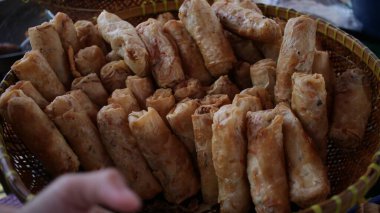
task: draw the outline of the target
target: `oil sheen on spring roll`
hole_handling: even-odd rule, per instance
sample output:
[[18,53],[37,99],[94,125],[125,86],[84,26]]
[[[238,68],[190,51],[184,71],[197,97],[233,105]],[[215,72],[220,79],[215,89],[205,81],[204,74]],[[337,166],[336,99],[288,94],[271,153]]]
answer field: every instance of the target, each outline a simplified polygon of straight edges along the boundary
[[272,99],[269,93],[265,88],[261,87],[253,86],[255,87],[245,89],[240,92],[240,94],[247,94],[253,96],[255,96],[259,98],[263,107],[263,109],[270,109],[274,108]]
[[248,212],[251,206],[251,199],[249,189],[249,184],[247,176],[247,160],[246,155],[247,151],[246,132],[246,124],[245,119],[247,111],[254,111],[261,110],[261,104],[258,98],[248,95],[239,95],[234,98],[233,104],[223,106],[214,114],[212,128],[212,152],[213,162],[218,180],[218,185],[219,191],[218,200],[221,212]]
[[252,64],[262,59],[263,59],[263,57],[259,50],[253,43],[251,40],[243,38],[230,32],[226,30],[224,30],[224,34],[229,41],[233,49],[235,54],[238,58],[251,64]]
[[272,99],[274,98],[274,88],[276,80],[276,63],[274,60],[270,59],[263,59],[252,65],[251,64],[250,71],[250,78],[253,85],[254,86],[265,88],[269,93],[270,94]]
[[328,121],[327,111],[327,107],[325,83],[322,74],[314,74],[294,73],[292,77],[293,85],[291,103],[291,107],[293,111],[297,116],[302,124],[305,130],[310,137],[322,160],[325,162],[327,157],[327,136],[329,128]]
[[303,208],[320,202],[326,199],[330,191],[329,181],[327,175],[327,170],[317,152],[311,142],[311,139],[304,130],[301,123],[288,106],[284,103],[279,103],[274,110],[277,115],[282,115],[284,119],[283,128],[284,143],[287,166],[288,177],[288,181],[290,192],[290,200]]
[[25,53],[24,57],[16,62],[12,65],[11,69],[16,75],[20,80],[25,80],[30,81],[41,94],[47,101],[51,101],[57,96],[61,95],[65,93],[65,87],[60,81],[57,76],[41,53],[34,50],[29,52]]
[[146,100],[149,96],[153,95],[154,91],[155,91],[153,83],[151,79],[147,77],[129,76],[128,75],[126,82],[127,88],[129,88],[132,92],[138,102],[140,106],[140,108],[145,109],[146,107]]
[[183,71],[181,63],[181,59],[179,56],[177,48],[175,44],[168,35],[163,32],[163,27],[161,23],[155,19],[149,18],[148,20],[139,24],[136,28],[138,33],[144,42],[150,55],[150,60],[152,67],[152,73],[155,80],[158,86],[165,88],[170,87],[174,87],[178,83],[185,79],[184,71]]
[[186,199],[196,194],[199,189],[199,180],[195,173],[190,156],[186,148],[171,131],[166,125],[156,110],[149,107],[147,111],[133,112],[128,117],[130,129],[137,141],[138,146],[153,172],[153,175],[158,179],[161,184],[166,200],[172,203],[180,203]]
[[107,104],[108,94],[104,87],[103,86],[99,78],[96,74],[97,73],[91,73],[86,76],[82,77],[76,78],[73,80],[71,88],[72,90],[77,89],[81,89],[91,100],[91,101],[99,106],[103,106]]
[[184,143],[186,147],[191,154],[195,163],[197,158],[195,149],[194,138],[193,126],[191,118],[192,115],[199,106],[200,105],[198,100],[190,99],[185,99],[177,104],[166,116],[166,118],[171,128],[180,140],[180,141]]
[[109,105],[110,104],[117,104],[121,106],[123,108],[127,115],[133,111],[140,111],[140,107],[135,97],[129,88],[126,88],[122,89],[116,89],[108,100]]
[[119,56],[123,57],[125,62],[137,76],[147,76],[149,73],[149,54],[142,40],[139,36],[134,26],[128,22],[122,19],[116,15],[108,12],[104,10],[97,18],[98,27],[99,31],[103,37],[107,42],[111,44],[112,49],[117,52]]
[[13,85],[6,89],[6,91],[9,90],[19,89],[22,90],[25,95],[33,99],[41,109],[44,109],[49,103],[40,93],[33,85],[30,81],[24,81],[22,80],[17,82]]
[[182,22],[177,20],[169,20],[164,26],[164,31],[172,37],[176,44],[178,48],[182,63],[183,68],[186,76],[197,79],[204,85],[208,85],[212,83],[213,79],[211,75],[208,71],[205,66],[204,61],[197,45],[185,28]]
[[80,49],[94,45],[95,45],[101,48],[104,54],[108,53],[107,48],[105,42],[102,38],[99,32],[97,27],[91,22],[86,20],[79,20],[74,24],[79,42],[80,46]]
[[228,74],[236,61],[232,48],[224,35],[222,26],[218,18],[206,0],[185,0],[179,10],[178,16],[191,36],[195,41],[203,57],[206,67],[212,76],[217,77]]
[[29,28],[28,33],[32,50],[36,50],[40,51],[43,56],[56,74],[59,80],[67,87],[69,87],[71,80],[71,75],[68,60],[64,50],[59,36],[57,32],[54,28],[53,24],[49,23],[44,23],[38,26]]
[[97,122],[102,141],[109,155],[115,164],[117,169],[122,173],[129,187],[139,195],[143,199],[151,199],[161,192],[162,190],[161,186],[153,175],[146,161],[137,146],[136,141],[129,128],[128,119],[128,115],[120,105],[116,104],[110,104],[103,107],[99,112]]
[[85,76],[91,73],[95,73],[99,75],[100,71],[100,70],[106,63],[105,55],[99,47],[95,45],[92,46],[88,47],[87,47],[78,51],[79,52],[75,55],[75,59],[76,70],[82,75],[80,76]]
[[98,106],[93,103],[85,93],[81,90],[73,90],[66,93],[67,97],[75,99],[76,100],[71,102],[73,103],[77,103],[78,106],[75,106],[77,111],[81,109],[84,110],[91,120],[95,123],[96,123],[96,120],[97,114],[99,110]]
[[233,83],[231,81],[226,74],[223,76],[219,77],[210,87],[207,91],[208,96],[209,95],[218,94],[227,94],[231,101],[234,97],[236,93],[237,95],[240,91],[238,87]]
[[229,99],[228,95],[224,94],[217,94],[213,95],[207,95],[200,101],[201,105],[212,105],[218,107],[218,108],[222,106],[228,104],[232,104],[231,99]]
[[289,192],[286,168],[282,129],[283,119],[281,115],[274,116],[274,113],[268,113],[265,111],[259,111],[255,112],[247,112],[247,129],[248,143],[247,166],[248,180],[249,178],[252,199],[255,205],[255,209],[257,213],[276,212],[290,212]]
[[194,99],[198,98],[202,98],[205,96],[206,92],[204,88],[201,84],[199,80],[192,78],[190,78],[190,79],[183,81],[176,85],[174,89],[174,95],[176,100],[179,101],[180,101],[186,98],[192,98]]
[[31,152],[36,155],[46,169],[48,173],[56,177],[64,173],[75,172],[79,170],[79,163],[78,158],[66,142],[64,138],[54,124],[32,99],[28,97],[16,97],[8,100],[7,112],[10,118],[8,121],[17,135]]
[[277,64],[276,76],[275,95],[275,99],[276,103],[282,102],[282,101],[290,103],[291,93],[291,85],[292,87],[291,77],[294,72],[311,73],[314,58],[316,34],[316,30],[317,26],[314,20],[305,16],[299,16],[301,17],[292,18],[287,22]]
[[233,71],[233,78],[237,85],[240,89],[244,89],[252,87],[252,83],[250,77],[250,64],[246,62],[239,62],[235,67]]
[[67,14],[60,12],[58,12],[52,20],[52,23],[55,29],[59,35],[63,47],[66,53],[68,51],[69,47],[73,48],[73,51],[76,52],[80,49],[80,47],[78,39],[76,30],[74,24],[72,20]]
[[86,171],[96,170],[112,166],[113,164],[104,147],[101,141],[99,133],[95,123],[93,123],[85,111],[79,107],[79,103],[75,103],[76,100],[66,95],[56,97],[46,108],[45,111],[49,117],[54,122],[73,150],[78,157],[81,165]]
[[157,89],[152,96],[148,97],[146,100],[146,106],[154,108],[160,115],[163,119],[165,122],[166,120],[166,116],[175,105],[175,99],[172,93],[172,89]]
[[245,8],[239,5],[226,1],[217,1],[212,4],[212,8],[215,12],[217,16],[220,20],[223,26],[229,30],[237,34],[250,39],[262,42],[269,42],[278,39],[281,35],[281,31],[279,25],[273,20],[266,17],[259,13],[258,13],[251,9]]
[[126,86],[125,82],[128,76],[133,74],[132,72],[122,59],[117,61],[113,61],[108,63],[101,68],[100,74],[100,78],[104,86],[109,93],[112,93],[114,90],[119,89],[125,88]]
[[204,202],[210,204],[216,204],[218,200],[218,184],[213,163],[212,156],[212,131],[213,115],[219,108],[215,106],[211,105],[203,105],[198,107],[192,116],[191,115],[194,134],[194,140],[197,157],[198,166],[200,174],[202,197]]
[[334,106],[333,111],[332,123],[329,135],[337,146],[344,148],[355,148],[361,145],[361,140],[363,139],[368,120],[370,116],[372,107],[371,102],[371,91],[370,84],[363,71],[359,69],[350,69],[341,74],[337,79],[335,90]]

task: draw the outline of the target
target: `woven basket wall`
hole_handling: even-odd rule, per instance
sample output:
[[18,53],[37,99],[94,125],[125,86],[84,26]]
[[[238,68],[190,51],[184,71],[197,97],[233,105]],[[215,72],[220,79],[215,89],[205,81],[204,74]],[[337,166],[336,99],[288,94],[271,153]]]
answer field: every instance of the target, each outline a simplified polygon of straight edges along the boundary
[[[336,148],[330,140],[328,148],[328,171],[332,189],[330,199],[302,211],[305,212],[342,212],[361,201],[365,194],[376,182],[380,174],[380,154],[379,150],[380,144],[380,98],[379,94],[380,82],[380,61],[372,52],[355,38],[321,20],[317,19],[318,27],[318,37],[322,42],[323,47],[330,52],[330,59],[336,74],[344,71],[349,68],[358,67],[365,70],[370,81],[373,92],[372,99],[372,113],[367,128],[364,140],[361,146],[354,150],[349,151]],[[13,132],[11,126],[0,117],[0,163],[8,184],[13,192],[23,201],[29,200],[51,180],[36,157],[32,154],[28,150]],[[47,6],[54,11],[63,11],[75,19],[90,19],[96,16],[102,9],[106,9],[117,14],[135,25],[140,22],[165,11],[177,11],[182,1],[162,1],[158,2],[137,0],[129,1],[112,1],[100,0],[95,3],[85,4],[90,1],[59,0],[61,1],[48,1]],[[277,17],[285,20],[302,14],[289,9],[259,4],[264,14],[270,17]],[[18,80],[11,71],[0,84],[0,94],[10,85]],[[162,211],[155,209],[147,209],[146,212],[157,212]],[[177,213],[179,208],[173,208]],[[70,7],[65,6],[70,3]]]

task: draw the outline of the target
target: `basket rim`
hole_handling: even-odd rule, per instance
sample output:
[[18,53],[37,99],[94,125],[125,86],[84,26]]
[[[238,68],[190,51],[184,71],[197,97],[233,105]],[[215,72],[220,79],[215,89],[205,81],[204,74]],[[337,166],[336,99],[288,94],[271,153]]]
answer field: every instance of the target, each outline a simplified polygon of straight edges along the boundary
[[[317,21],[317,31],[329,38],[339,43],[357,56],[374,74],[380,82],[380,61],[376,55],[367,47],[362,42],[331,24],[323,20],[304,13],[299,12],[293,9],[259,3],[258,5],[265,15],[277,17],[287,20],[291,18],[303,15],[309,16]],[[322,202],[300,211],[309,213],[313,212],[318,213],[325,212],[330,212],[333,208],[335,212],[340,212],[352,207],[357,203],[361,201],[370,188],[374,185],[379,178],[380,174],[380,146],[377,151],[373,156],[371,162],[368,166],[366,172],[357,180],[340,193]],[[28,202],[35,196],[26,188],[19,175],[14,168],[6,149],[3,136],[5,132],[0,124],[0,168],[5,176],[6,182],[11,191],[23,202]],[[170,11],[178,11],[179,6],[184,0],[180,0],[156,2],[154,0],[144,1],[140,6],[114,12],[123,19],[154,14]],[[0,95],[9,87],[11,82],[17,79],[11,69],[0,83]],[[341,201],[347,200],[351,202],[349,206]],[[93,12],[100,12],[101,10],[90,11]]]

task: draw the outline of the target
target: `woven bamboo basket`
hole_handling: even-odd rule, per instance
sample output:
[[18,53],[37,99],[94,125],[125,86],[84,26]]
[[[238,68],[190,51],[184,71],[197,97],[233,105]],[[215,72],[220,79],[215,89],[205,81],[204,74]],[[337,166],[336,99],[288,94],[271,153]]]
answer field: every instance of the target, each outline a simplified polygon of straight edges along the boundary
[[[327,200],[301,211],[318,213],[327,212],[344,212],[349,208],[362,201],[366,193],[376,182],[380,175],[380,109],[380,98],[379,94],[380,82],[380,61],[371,51],[355,38],[320,19],[316,19],[318,26],[317,38],[321,41],[324,49],[330,52],[330,59],[334,70],[337,75],[349,68],[359,67],[365,71],[370,81],[373,92],[372,97],[372,112],[362,145],[354,150],[343,150],[336,147],[333,142],[329,141],[327,162],[329,179],[331,184],[331,194]],[[11,190],[21,201],[26,202],[33,199],[33,195],[47,185],[51,179],[39,161],[24,145],[13,132],[11,126],[0,116],[0,164],[8,185]],[[136,25],[140,22],[166,11],[176,12],[181,4],[182,0],[156,2],[152,0],[148,1],[138,0],[119,0],[105,1],[107,0],[90,1],[58,0],[38,1],[46,4],[50,10],[65,12],[75,19],[89,19],[98,15],[102,9],[106,9],[117,14],[124,19]],[[290,9],[259,4],[264,14],[269,17],[277,17],[286,20],[303,14]],[[11,70],[0,84],[0,95],[8,87],[18,80]],[[163,206],[166,210],[149,208],[150,203],[144,212],[190,212],[183,207]],[[191,201],[186,204],[191,206]]]

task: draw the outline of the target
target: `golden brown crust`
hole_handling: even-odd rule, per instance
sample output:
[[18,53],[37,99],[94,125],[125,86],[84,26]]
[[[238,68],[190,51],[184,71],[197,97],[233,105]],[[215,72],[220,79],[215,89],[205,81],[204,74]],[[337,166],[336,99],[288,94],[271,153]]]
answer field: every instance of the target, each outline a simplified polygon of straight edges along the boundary
[[129,88],[132,92],[139,104],[141,109],[146,109],[146,99],[154,93],[155,89],[153,83],[151,79],[147,77],[141,78],[143,77],[133,76],[128,76],[126,82],[127,88]]
[[80,46],[80,49],[94,45],[95,45],[101,48],[104,54],[108,53],[106,45],[99,32],[97,28],[92,22],[85,20],[79,20],[74,24],[79,42]]
[[72,49],[73,47],[74,52],[77,52],[80,48],[75,27],[73,22],[71,18],[66,14],[61,12],[58,12],[55,16],[52,21],[51,21],[61,40],[62,45],[65,51],[66,53],[71,45]]
[[220,94],[227,94],[230,99],[233,99],[236,93],[237,95],[240,91],[236,85],[230,81],[230,80],[227,75],[225,75],[220,77],[210,86],[211,87],[207,90],[207,94],[209,95]]
[[263,109],[271,109],[273,108],[273,104],[272,99],[269,93],[265,88],[261,87],[253,86],[255,87],[245,89],[240,92],[240,94],[247,94],[249,95],[258,97],[260,99]]
[[206,92],[199,81],[199,80],[192,78],[189,79],[184,81],[183,81],[176,85],[174,89],[174,95],[177,101],[180,101],[186,98],[194,98],[192,99],[202,98],[205,96]]
[[15,84],[7,88],[5,92],[13,90],[18,89],[22,90],[25,95],[33,99],[41,109],[44,109],[49,103],[38,91],[33,85],[30,81],[24,81],[22,80],[15,83]]
[[94,46],[87,47],[78,51],[78,52],[75,56],[74,61],[75,59],[76,70],[82,75],[80,76],[85,76],[91,73],[95,73],[99,76],[100,70],[106,63],[106,60],[104,54],[101,49],[97,46],[93,45]]
[[224,94],[216,94],[214,95],[206,95],[201,101],[201,105],[212,105],[219,108],[220,107],[227,104],[232,104],[231,99],[229,99],[228,95]]
[[175,99],[172,93],[172,89],[157,89],[152,96],[148,97],[146,100],[146,106],[154,108],[160,115],[165,122],[166,120],[166,116],[175,105]]
[[129,88],[125,88],[123,89],[116,89],[108,100],[109,105],[110,104],[117,104],[121,106],[123,108],[127,115],[134,111],[140,111],[140,107],[135,97],[132,92]]
[[107,104],[108,94],[102,84],[96,73],[91,73],[86,76],[77,78],[74,79],[72,83],[71,88],[72,90],[77,89],[81,89],[91,100],[91,101],[99,106],[103,106]]
[[114,90],[119,89],[125,88],[126,86],[125,82],[128,76],[133,74],[132,72],[122,59],[117,61],[113,61],[108,63],[101,68],[100,74],[100,78],[104,86],[109,93],[112,93]]
[[78,106],[73,105],[73,107],[76,107],[76,111],[80,110],[81,109],[85,111],[89,117],[94,123],[95,125],[96,121],[96,117],[99,110],[98,106],[93,103],[85,93],[81,90],[73,90],[66,93],[67,96],[76,100],[71,103],[78,103]]

